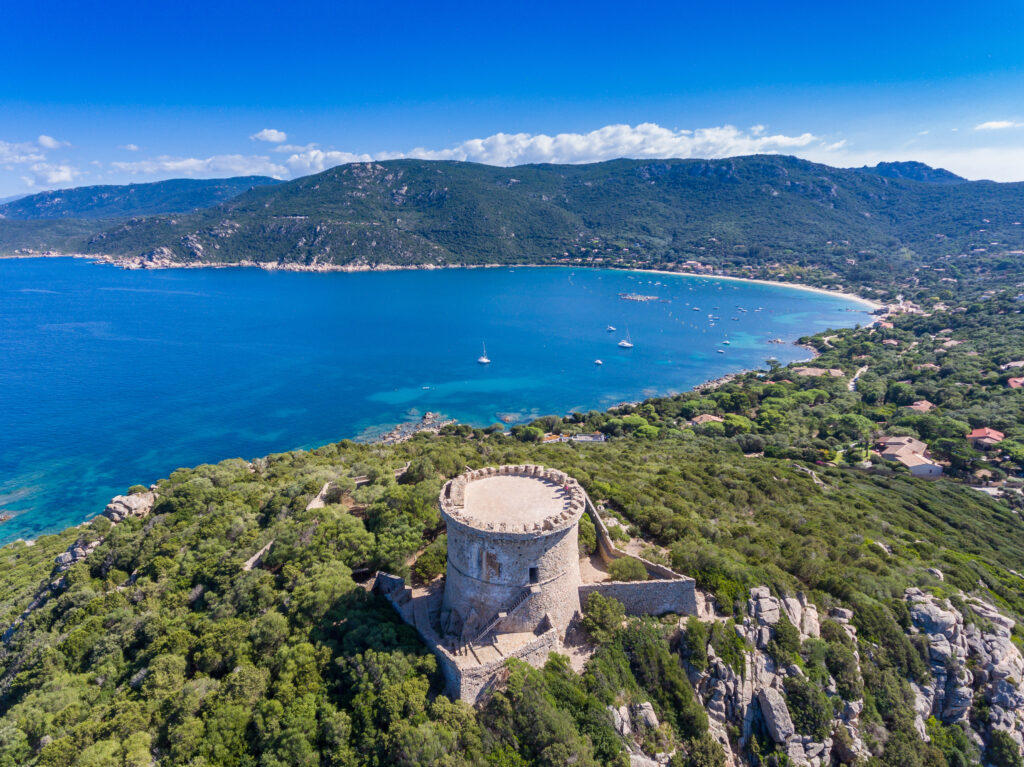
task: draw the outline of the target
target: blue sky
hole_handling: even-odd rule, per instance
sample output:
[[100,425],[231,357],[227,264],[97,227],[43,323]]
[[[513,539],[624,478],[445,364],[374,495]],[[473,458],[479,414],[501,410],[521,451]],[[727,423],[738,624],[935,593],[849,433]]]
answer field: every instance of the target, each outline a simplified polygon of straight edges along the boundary
[[745,3],[517,3],[105,2],[101,4],[7,1],[0,55],[0,196],[63,186],[256,173],[292,178],[346,161],[411,155],[510,164],[538,161],[582,162],[621,156],[724,156],[757,152],[783,152],[842,166],[915,158],[975,178],[1024,181],[1024,2]]

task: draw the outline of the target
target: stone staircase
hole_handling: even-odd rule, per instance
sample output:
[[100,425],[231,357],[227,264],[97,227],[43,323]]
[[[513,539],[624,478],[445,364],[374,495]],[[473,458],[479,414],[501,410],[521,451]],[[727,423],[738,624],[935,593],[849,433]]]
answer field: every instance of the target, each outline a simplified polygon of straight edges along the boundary
[[523,587],[503,609],[495,613],[474,636],[457,649],[457,654],[464,655],[472,650],[472,645],[480,643],[485,638],[505,619],[511,617],[531,598],[540,591],[540,587],[534,583]]

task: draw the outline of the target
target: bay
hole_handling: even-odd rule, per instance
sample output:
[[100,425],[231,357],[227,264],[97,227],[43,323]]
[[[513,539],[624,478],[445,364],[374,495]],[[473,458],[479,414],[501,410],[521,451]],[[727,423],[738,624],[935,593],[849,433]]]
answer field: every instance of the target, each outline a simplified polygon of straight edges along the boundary
[[[66,258],[0,259],[0,510],[15,516],[0,526],[0,542],[52,532],[90,518],[132,484],[148,484],[182,466],[316,446],[345,438],[368,438],[431,410],[473,425],[490,425],[505,413],[524,421],[544,414],[593,409],[687,389],[730,372],[763,366],[769,356],[784,363],[809,356],[805,348],[769,343],[869,321],[867,305],[848,298],[774,285],[704,277],[568,268],[500,268],[348,273],[270,272],[245,268],[131,271]],[[642,302],[620,298],[629,292],[656,298]],[[484,342],[492,364],[477,364]],[[617,347],[628,329],[634,348]]]

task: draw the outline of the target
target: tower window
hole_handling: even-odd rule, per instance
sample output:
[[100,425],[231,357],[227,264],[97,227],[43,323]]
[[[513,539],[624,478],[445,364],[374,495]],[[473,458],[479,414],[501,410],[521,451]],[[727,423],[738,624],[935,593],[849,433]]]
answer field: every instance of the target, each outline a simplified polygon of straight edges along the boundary
[[539,580],[539,573],[537,567],[529,567],[529,580],[531,584],[536,584]]

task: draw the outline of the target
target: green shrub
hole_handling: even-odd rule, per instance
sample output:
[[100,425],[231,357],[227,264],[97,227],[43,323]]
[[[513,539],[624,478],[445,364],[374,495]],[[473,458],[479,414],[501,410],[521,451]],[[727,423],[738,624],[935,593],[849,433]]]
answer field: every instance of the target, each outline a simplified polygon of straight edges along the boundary
[[845,645],[836,643],[828,643],[825,654],[825,663],[828,670],[836,682],[838,694],[845,700],[851,701],[860,699],[863,695],[863,685],[860,675],[856,658],[850,648]]
[[828,737],[832,714],[832,707],[827,697],[817,686],[803,678],[794,676],[785,678],[784,685],[787,704],[795,729],[800,734],[810,736],[819,741]]
[[780,613],[780,618],[773,628],[773,637],[769,642],[767,648],[768,653],[772,656],[779,668],[783,668],[792,664],[796,661],[800,646],[799,632],[784,613]]
[[706,626],[695,616],[689,616],[686,623],[686,628],[681,639],[681,648],[683,655],[693,667],[700,671],[707,670],[707,652],[708,632]]
[[412,566],[412,573],[422,582],[428,582],[445,572],[447,561],[447,535],[441,535],[427,547]]
[[648,576],[646,568],[641,561],[633,557],[625,556],[613,560],[608,564],[607,569],[610,576],[613,581],[640,581],[647,580]]
[[625,611],[622,603],[612,597],[605,597],[596,592],[592,592],[586,599],[582,621],[583,626],[591,640],[597,644],[607,644],[611,642],[625,619]]
[[988,757],[994,767],[1024,767],[1024,761],[1020,755],[1020,751],[1012,737],[1006,732],[999,730],[994,730],[991,734],[991,739],[988,751]]
[[597,535],[596,528],[589,515],[585,513],[581,516],[578,528],[578,541],[579,553],[581,558],[589,556],[594,553],[597,547]]
[[710,639],[710,644],[720,659],[741,676],[745,673],[745,656],[746,646],[743,640],[736,631],[734,620],[730,619],[724,622],[717,621],[711,624]]

